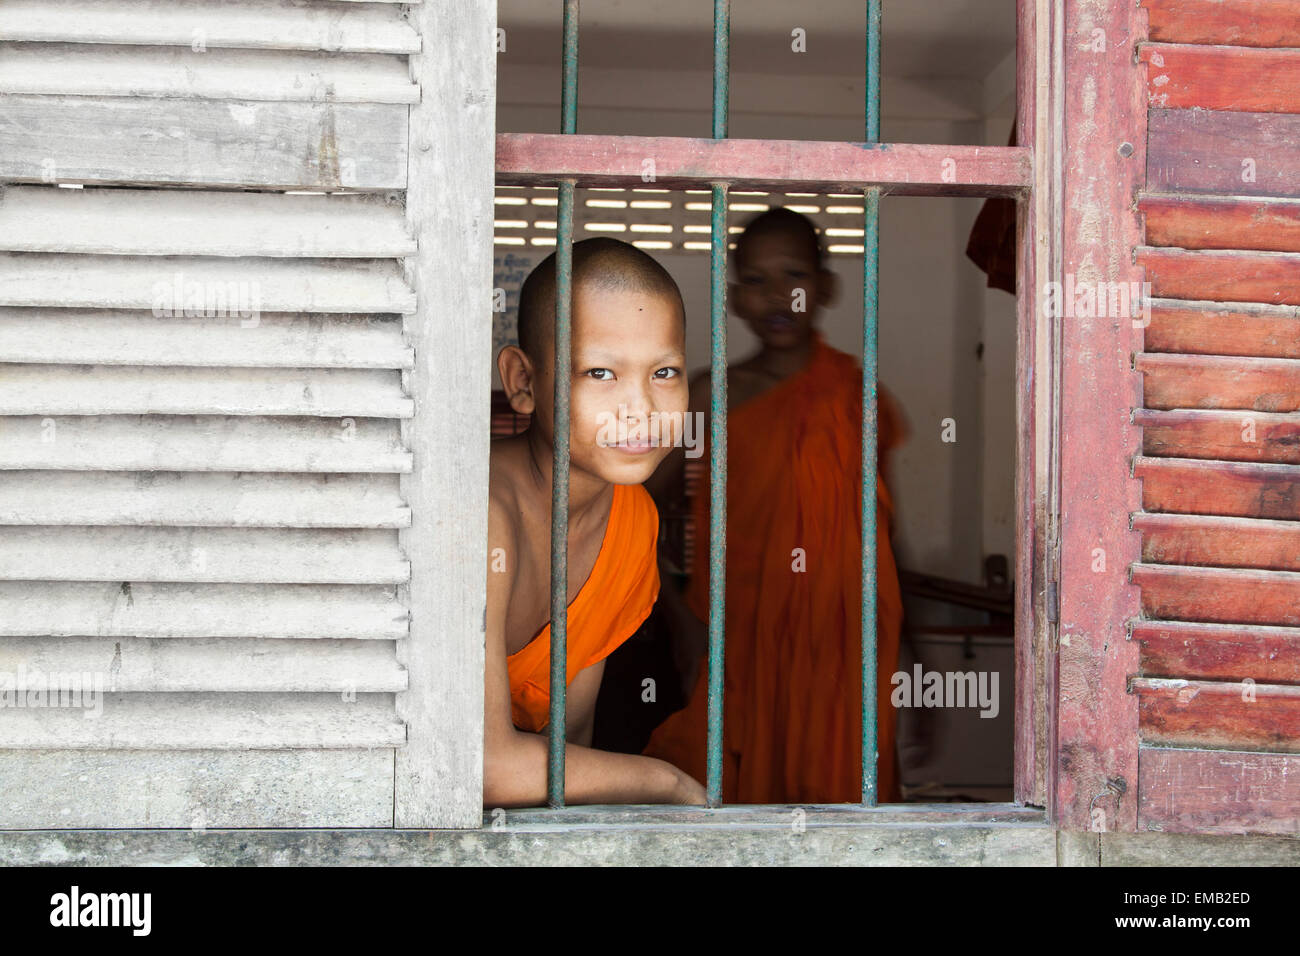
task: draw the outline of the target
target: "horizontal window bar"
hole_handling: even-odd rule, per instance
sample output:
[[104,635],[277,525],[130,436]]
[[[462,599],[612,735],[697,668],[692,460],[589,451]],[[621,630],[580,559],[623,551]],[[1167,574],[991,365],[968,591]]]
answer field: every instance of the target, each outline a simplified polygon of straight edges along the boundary
[[879,186],[883,195],[1014,196],[1026,192],[1032,184],[1031,148],[916,144],[868,144],[796,141],[503,133],[496,140],[497,182],[504,185],[540,185],[571,177],[588,186],[629,186],[642,184],[647,162],[652,159],[656,185],[695,191],[721,180],[743,188],[765,188],[777,192],[792,188],[837,196],[849,189]]

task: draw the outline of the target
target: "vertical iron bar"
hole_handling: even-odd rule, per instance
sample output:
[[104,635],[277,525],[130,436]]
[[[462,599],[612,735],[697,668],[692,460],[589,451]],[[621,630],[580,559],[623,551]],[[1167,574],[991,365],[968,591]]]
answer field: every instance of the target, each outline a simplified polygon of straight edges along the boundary
[[[877,412],[879,217],[880,187],[869,187],[864,191],[863,332],[861,528],[862,570],[861,652],[862,675],[862,804],[871,807],[878,803],[877,596]],[[880,48],[881,0],[867,0],[866,112],[866,142],[878,142],[880,134]]]
[[722,769],[726,560],[727,450],[727,328],[726,295],[728,234],[727,223],[727,183],[714,183],[712,189],[711,245],[711,385],[710,530],[708,699],[706,786],[708,807],[721,806]]
[[[727,333],[726,293],[728,232],[727,223],[727,182],[712,183],[711,248],[710,253],[711,281],[710,520],[710,588],[706,781],[707,806],[721,806],[722,780],[723,701],[725,675],[726,496],[727,474]],[[712,121],[712,135],[716,140],[728,137],[729,87],[730,0],[714,0],[714,64]]]
[[880,137],[880,42],[882,15],[881,0],[868,0],[867,5],[866,100],[865,104],[866,130],[866,142],[878,142]]
[[[558,185],[554,370],[554,432],[551,519],[550,709],[548,731],[548,805],[556,809],[565,806],[565,770],[567,679],[567,563],[570,451],[572,249],[575,180],[565,180]],[[561,133],[576,133],[579,0],[564,0]]]
[[729,107],[729,42],[730,0],[714,0],[714,68],[713,91],[712,135],[715,140],[728,137]]
[[562,61],[563,65],[561,116],[561,133],[572,134],[576,132],[578,77],[578,44],[579,0],[564,0]]
[[567,661],[567,553],[569,497],[570,443],[572,244],[574,195],[574,180],[566,180],[559,185],[556,255],[556,284],[554,390],[554,435],[551,538],[550,692],[548,784],[548,802],[551,807],[564,807],[565,771]]

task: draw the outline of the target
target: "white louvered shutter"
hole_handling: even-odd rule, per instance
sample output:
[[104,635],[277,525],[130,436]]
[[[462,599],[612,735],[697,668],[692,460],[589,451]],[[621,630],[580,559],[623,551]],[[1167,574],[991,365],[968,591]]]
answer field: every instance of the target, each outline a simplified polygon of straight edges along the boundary
[[[407,209],[410,124],[421,97],[410,56],[422,48],[417,4],[291,0],[6,0],[0,6],[0,521],[0,674],[103,681],[102,714],[92,719],[77,707],[0,707],[0,827],[393,826],[396,766],[409,738],[399,696],[411,690],[403,642],[411,640],[412,500],[417,422],[417,299],[412,264],[421,230]],[[439,486],[427,460],[420,485]]]

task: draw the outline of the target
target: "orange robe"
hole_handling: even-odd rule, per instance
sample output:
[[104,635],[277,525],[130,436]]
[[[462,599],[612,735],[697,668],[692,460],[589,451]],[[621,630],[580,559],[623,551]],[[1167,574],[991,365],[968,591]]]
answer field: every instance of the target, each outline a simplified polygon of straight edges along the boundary
[[[729,411],[723,791],[724,803],[855,803],[861,800],[861,371],[853,358],[826,345],[819,334],[807,368],[770,390]],[[901,594],[888,531],[893,502],[878,476],[878,802],[899,802],[891,676],[897,671],[902,610]],[[708,667],[703,662],[690,702],[657,729],[643,753],[663,759],[705,781]],[[686,599],[693,612],[708,620],[708,476],[693,502],[697,545]],[[904,425],[892,401],[878,389],[880,466],[883,472],[888,450],[901,440]]]
[[[650,613],[658,595],[660,581],[657,564],[658,512],[649,494],[641,485],[615,485],[609,518],[598,556],[588,579],[568,606],[567,659],[567,686],[581,670],[604,659],[637,631]],[[522,731],[542,732],[549,723],[550,622],[528,644],[507,658],[513,724]]]

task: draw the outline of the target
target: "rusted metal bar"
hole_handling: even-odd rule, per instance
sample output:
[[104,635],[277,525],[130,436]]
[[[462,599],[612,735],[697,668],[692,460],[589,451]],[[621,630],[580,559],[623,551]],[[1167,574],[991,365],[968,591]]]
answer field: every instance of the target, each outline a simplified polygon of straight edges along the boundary
[[[548,804],[554,808],[564,807],[567,685],[567,636],[568,586],[567,563],[569,500],[572,266],[573,215],[575,182],[571,179],[561,181],[558,192],[556,260],[556,304],[554,362],[554,437],[552,469],[550,647],[548,750]],[[561,124],[563,136],[576,132],[579,0],[564,0]]]

